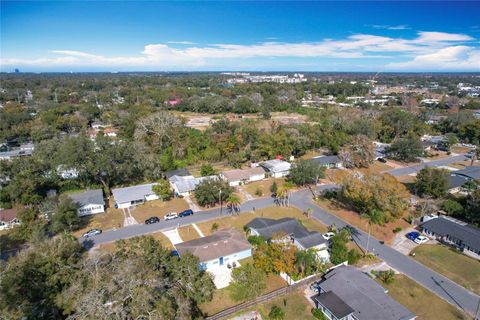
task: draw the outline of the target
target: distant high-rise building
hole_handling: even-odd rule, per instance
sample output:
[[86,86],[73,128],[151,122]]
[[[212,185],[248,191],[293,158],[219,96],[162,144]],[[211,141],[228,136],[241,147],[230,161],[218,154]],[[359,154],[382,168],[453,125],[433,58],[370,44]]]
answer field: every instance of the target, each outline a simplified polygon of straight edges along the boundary
[[21,71],[17,68],[15,68],[15,73],[19,73]]

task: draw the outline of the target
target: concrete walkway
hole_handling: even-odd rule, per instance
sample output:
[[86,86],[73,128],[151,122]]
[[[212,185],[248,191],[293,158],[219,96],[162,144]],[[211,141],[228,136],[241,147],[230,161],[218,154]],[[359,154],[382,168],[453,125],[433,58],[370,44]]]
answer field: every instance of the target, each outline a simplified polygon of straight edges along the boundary
[[138,224],[138,223],[132,215],[131,216],[130,208],[124,208],[123,211],[125,217],[124,222],[124,227],[125,227]]
[[199,227],[194,223],[192,223],[193,228],[195,229],[200,236],[201,237],[205,237],[205,236]]
[[191,200],[190,196],[185,196],[184,199],[188,204],[190,209],[194,211],[194,212],[201,211],[201,208],[197,205]]

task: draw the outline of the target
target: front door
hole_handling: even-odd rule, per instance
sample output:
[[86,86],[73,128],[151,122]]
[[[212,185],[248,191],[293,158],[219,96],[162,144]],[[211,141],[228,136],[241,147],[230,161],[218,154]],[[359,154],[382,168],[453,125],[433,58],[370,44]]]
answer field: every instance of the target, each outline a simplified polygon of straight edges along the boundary
[[224,264],[224,257],[220,257],[219,260],[219,264],[222,265]]

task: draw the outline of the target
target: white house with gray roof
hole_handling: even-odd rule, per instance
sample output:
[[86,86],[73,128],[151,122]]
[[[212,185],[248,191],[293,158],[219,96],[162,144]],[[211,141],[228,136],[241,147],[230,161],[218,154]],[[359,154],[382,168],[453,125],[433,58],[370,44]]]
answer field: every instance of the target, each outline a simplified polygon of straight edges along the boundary
[[291,164],[288,162],[282,160],[276,159],[272,159],[274,160],[268,160],[260,163],[259,165],[265,169],[271,176],[275,178],[279,178],[287,176],[289,173],[291,168]]
[[322,310],[326,318],[332,320],[413,320],[417,316],[388,295],[387,290],[366,274],[351,266],[345,266],[343,265],[332,270],[327,273],[319,284],[319,292],[316,296],[312,297],[318,309]]
[[74,203],[77,207],[77,212],[78,216],[83,216],[96,214],[105,212],[105,203],[102,189],[96,189],[92,190],[87,190],[82,192],[70,194],[68,196]]
[[168,178],[170,184],[174,191],[176,196],[183,196],[185,197],[195,190],[196,186],[205,180],[217,180],[218,176],[215,175],[195,178],[191,175],[185,176],[179,176],[175,175]]
[[152,183],[148,184],[145,184],[127,187],[121,188],[111,189],[115,200],[115,208],[126,208],[140,204],[145,202],[159,199],[159,196],[151,188],[158,183]]

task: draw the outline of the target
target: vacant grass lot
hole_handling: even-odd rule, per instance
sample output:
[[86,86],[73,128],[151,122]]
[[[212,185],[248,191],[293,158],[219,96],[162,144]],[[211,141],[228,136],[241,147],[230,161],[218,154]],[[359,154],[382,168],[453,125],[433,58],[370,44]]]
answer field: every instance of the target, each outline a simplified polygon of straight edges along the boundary
[[[281,178],[270,178],[264,180],[253,182],[252,182],[241,187],[250,194],[255,197],[270,196],[271,194],[270,188],[274,181],[277,183],[277,187],[279,188],[284,185],[285,179]],[[262,196],[259,196],[255,194],[258,188],[262,191]]]
[[168,201],[156,200],[148,202],[130,209],[132,216],[136,219],[138,223],[144,223],[144,221],[150,217],[155,216],[159,217],[161,220],[168,213],[172,212],[176,212],[178,213],[189,208],[188,203],[183,199],[179,198],[175,198]]
[[[205,315],[212,315],[230,307],[234,306],[245,301],[235,301],[230,298],[230,293],[228,287],[216,290],[214,293],[212,301],[200,305],[200,308]],[[266,281],[266,288],[263,292],[263,294],[276,290],[287,285],[285,281],[281,277],[277,275],[272,274],[267,276]],[[290,319],[289,317],[285,319]],[[245,264],[244,262],[240,263]]]
[[432,293],[404,275],[396,275],[395,280],[392,284],[386,285],[382,282],[378,282],[388,290],[389,295],[418,316],[417,320],[452,320],[456,319],[461,320],[471,319],[459,310],[433,293]]
[[[330,200],[321,198],[316,200],[316,203],[321,207],[325,209],[352,225],[368,233],[368,224],[367,220],[363,219],[359,214],[353,211],[342,208],[340,205]],[[396,221],[388,223],[383,226],[373,225],[371,231],[372,236],[380,240],[384,240],[385,242],[390,244],[395,237],[393,230],[398,227],[405,229],[411,227],[408,223],[402,219],[397,219]]]
[[414,259],[420,262],[430,268],[438,272],[462,286],[480,295],[480,262],[454,250],[446,246],[438,244],[424,244],[418,246],[412,251],[415,255]]
[[210,235],[212,232],[212,226],[215,222],[218,226],[218,229],[229,228],[233,227],[243,232],[245,225],[256,217],[261,217],[277,219],[288,217],[299,219],[304,226],[310,231],[317,231],[323,233],[327,231],[327,227],[316,220],[312,218],[306,218],[301,211],[295,208],[281,207],[275,207],[277,206],[261,209],[257,209],[255,212],[243,213],[237,216],[230,216],[197,224],[197,225],[205,235]]
[[[160,232],[156,232],[154,233],[148,234],[145,236],[150,236],[159,241],[164,248],[169,249],[173,249],[173,246],[167,237]],[[100,251],[111,252],[111,253],[116,251],[117,249],[116,242],[109,242],[111,243],[106,243],[99,245],[99,249]]]

